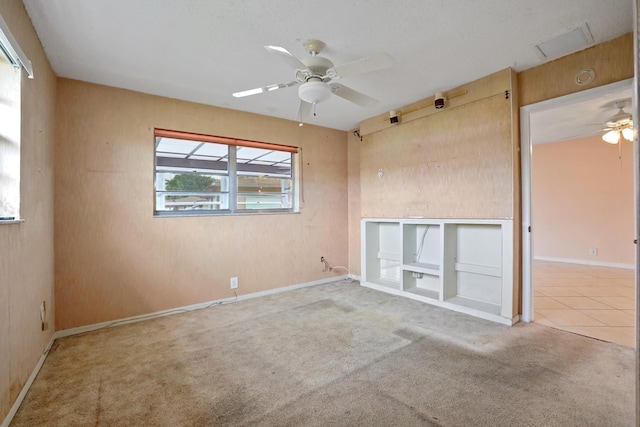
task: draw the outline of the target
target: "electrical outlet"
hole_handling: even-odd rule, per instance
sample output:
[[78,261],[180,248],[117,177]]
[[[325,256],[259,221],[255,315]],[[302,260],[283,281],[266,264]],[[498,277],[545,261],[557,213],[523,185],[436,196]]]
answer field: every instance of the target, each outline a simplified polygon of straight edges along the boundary
[[597,248],[590,248],[589,251],[589,255],[592,256],[596,256],[598,255],[598,251]]
[[238,287],[238,277],[232,277],[230,280],[230,289],[237,289]]

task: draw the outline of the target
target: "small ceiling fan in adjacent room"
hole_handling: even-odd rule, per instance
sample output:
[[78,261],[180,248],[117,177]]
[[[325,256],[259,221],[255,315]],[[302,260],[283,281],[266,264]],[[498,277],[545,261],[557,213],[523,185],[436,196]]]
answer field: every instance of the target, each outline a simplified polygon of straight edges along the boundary
[[617,144],[622,140],[633,141],[634,132],[633,127],[632,114],[625,112],[624,108],[629,100],[621,100],[615,102],[615,106],[619,111],[613,116],[606,121],[605,126],[606,126],[603,130],[604,133],[602,137],[603,141],[612,144]]
[[265,46],[266,50],[276,55],[283,61],[295,69],[293,81],[269,85],[257,88],[233,93],[233,97],[244,97],[299,85],[298,90],[300,105],[297,119],[301,123],[308,116],[312,108],[315,116],[315,105],[328,100],[332,94],[354,103],[362,107],[366,107],[379,101],[369,96],[336,82],[340,78],[379,70],[393,66],[393,60],[388,54],[384,53],[368,57],[341,65],[336,66],[328,59],[319,55],[326,44],[318,40],[308,40],[303,45],[310,56],[299,59],[284,48],[277,46]]

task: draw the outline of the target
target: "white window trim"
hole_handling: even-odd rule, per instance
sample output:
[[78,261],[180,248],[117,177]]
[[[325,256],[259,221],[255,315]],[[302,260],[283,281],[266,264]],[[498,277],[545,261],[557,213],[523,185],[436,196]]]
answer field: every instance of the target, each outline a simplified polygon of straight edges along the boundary
[[22,50],[10,31],[3,18],[0,15],[0,48],[5,54],[14,67],[19,68],[22,66],[26,71],[30,79],[34,78],[33,70],[31,62]]
[[[226,145],[229,149],[228,179],[235,182],[230,185],[228,196],[229,200],[229,208],[218,210],[197,210],[185,212],[184,210],[175,211],[157,210],[154,201],[154,217],[214,216],[259,215],[299,213],[300,209],[301,186],[300,173],[300,148],[270,143],[244,140],[185,132],[162,129],[154,129],[154,147],[157,146],[156,137],[167,137]],[[237,168],[236,153],[231,147],[244,146],[264,149],[291,153],[291,182],[293,186],[291,208],[242,209],[237,208]],[[157,195],[156,171],[157,167],[157,160],[156,149],[154,148],[154,191]]]

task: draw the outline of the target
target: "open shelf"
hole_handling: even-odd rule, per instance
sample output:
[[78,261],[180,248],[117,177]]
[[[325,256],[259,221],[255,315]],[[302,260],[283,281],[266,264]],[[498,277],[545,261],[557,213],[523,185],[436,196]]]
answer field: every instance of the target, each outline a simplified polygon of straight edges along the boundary
[[416,263],[407,263],[402,266],[403,270],[406,270],[419,273],[423,273],[433,275],[440,275],[440,266],[436,264],[422,263],[414,262]]
[[510,325],[519,319],[514,312],[513,295],[513,220],[415,219],[384,219],[362,219],[362,285],[403,296],[482,318]]
[[417,287],[412,287],[404,290],[406,291],[404,292],[408,292],[412,294],[418,295],[429,298],[437,300],[439,299],[439,294],[438,292],[423,288]]
[[362,248],[364,264],[363,270],[369,282],[384,287],[397,290],[401,289],[401,242],[400,225],[396,222],[381,221],[379,222],[370,222],[363,225],[362,229],[363,235],[370,243]]
[[436,223],[404,223],[402,226],[402,235],[403,263],[407,265],[432,265],[439,266],[441,259],[440,232],[440,224]]
[[440,296],[441,284],[440,276],[407,270],[403,270],[403,291],[435,299],[439,299]]

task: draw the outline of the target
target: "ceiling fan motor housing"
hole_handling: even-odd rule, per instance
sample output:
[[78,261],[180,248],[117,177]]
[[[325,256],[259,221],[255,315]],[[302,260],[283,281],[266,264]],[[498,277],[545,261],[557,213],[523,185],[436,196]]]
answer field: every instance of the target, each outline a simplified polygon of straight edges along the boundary
[[632,123],[632,114],[628,113],[623,110],[626,105],[626,100],[615,101],[615,107],[620,110],[605,123],[609,127],[621,127],[629,125]]
[[628,125],[632,120],[632,115],[623,111],[621,108],[620,111],[606,122],[607,126],[612,127],[616,127]]
[[[326,83],[332,79],[326,75],[328,69],[333,67],[333,63],[328,59],[315,55],[300,60],[311,72],[302,73],[300,69],[296,74],[297,79],[305,82],[299,86],[298,93],[299,97],[304,101],[313,104],[317,104],[325,101],[329,99],[331,95],[331,87]],[[306,74],[303,76],[300,74]]]
[[329,60],[325,58],[318,56],[312,56],[301,59],[301,62],[311,71],[310,75],[307,71],[307,75],[306,81],[313,77],[317,77],[327,81],[331,79],[325,77],[328,69],[334,67],[333,63]]

